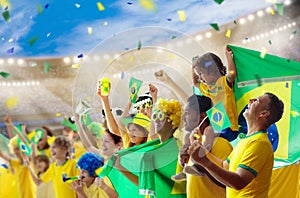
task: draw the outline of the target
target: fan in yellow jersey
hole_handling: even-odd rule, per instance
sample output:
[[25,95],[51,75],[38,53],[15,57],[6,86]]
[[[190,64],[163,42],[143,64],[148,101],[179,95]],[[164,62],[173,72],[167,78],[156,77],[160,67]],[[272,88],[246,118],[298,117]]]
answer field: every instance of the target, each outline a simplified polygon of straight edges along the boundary
[[80,180],[75,180],[77,181],[72,182],[72,189],[76,191],[79,198],[96,198],[103,197],[101,198],[117,197],[115,190],[107,191],[104,190],[109,190],[109,188],[103,190],[100,188],[95,184],[95,180],[97,176],[96,170],[103,166],[104,162],[104,158],[96,154],[90,153],[85,153],[85,154],[81,156],[77,164],[80,168]]
[[[209,148],[210,146],[210,152],[220,158],[225,160],[232,150],[231,144],[224,138],[216,137],[208,119],[206,119],[206,111],[212,107],[212,103],[211,99],[205,96],[201,96],[191,95],[187,100],[182,118],[184,122],[184,129],[190,133],[193,132],[197,132],[202,138],[202,143]],[[226,192],[224,186],[220,185],[214,180],[210,178],[202,172],[201,176],[198,175],[201,173],[199,168],[195,168],[196,172],[191,169],[188,169],[188,167],[197,167],[195,166],[186,166],[185,169],[186,173],[187,185],[187,197],[193,198],[202,197],[226,197]],[[180,161],[183,165],[188,162],[189,157],[186,152],[189,145],[189,139],[187,139],[184,145],[180,151]],[[190,159],[188,165],[194,165]],[[179,177],[179,176],[183,177],[182,173],[175,176]],[[192,172],[187,171],[192,170]]]
[[2,153],[1,148],[0,151],[0,157],[9,162],[10,162],[11,168],[13,169],[17,179],[18,189],[20,193],[20,197],[36,197],[36,187],[33,182],[32,178],[30,176],[30,172],[29,167],[25,166],[21,151],[17,143],[18,139],[17,135],[10,140],[10,147],[13,151],[13,152],[17,157],[17,159],[13,159],[7,156]]
[[193,76],[194,86],[199,88],[202,94],[212,99],[213,105],[215,105],[221,101],[225,108],[229,118],[232,125],[230,128],[225,129],[220,132],[220,136],[226,138],[229,142],[237,138],[238,132],[238,116],[237,112],[235,99],[233,91],[233,86],[236,75],[236,69],[235,65],[233,61],[232,52],[228,47],[225,52],[228,64],[228,72],[226,75],[226,68],[223,64],[220,58],[216,55],[212,53],[206,53],[200,57],[196,57],[193,64]]
[[71,188],[71,184],[63,182],[63,175],[65,174],[70,177],[79,175],[79,171],[76,167],[76,161],[69,158],[71,150],[71,143],[66,137],[62,136],[55,137],[56,138],[51,146],[51,152],[52,156],[55,161],[50,166],[46,172],[42,175],[40,179],[36,176],[31,169],[31,174],[36,184],[39,185],[43,182],[47,183],[51,181],[53,186],[54,192],[56,198],[76,198],[76,194]]
[[267,129],[273,124],[281,119],[283,113],[284,105],[282,101],[275,95],[271,93],[264,93],[266,94],[250,100],[247,110],[243,114],[247,122],[248,130],[246,138],[240,141],[231,153],[226,161],[222,161],[207,151],[199,141],[193,141],[193,142],[189,149],[192,159],[198,164],[202,166],[217,180],[227,186],[226,191],[226,196],[229,198],[244,197],[268,197],[268,193],[270,184],[274,158],[272,147],[267,135]]

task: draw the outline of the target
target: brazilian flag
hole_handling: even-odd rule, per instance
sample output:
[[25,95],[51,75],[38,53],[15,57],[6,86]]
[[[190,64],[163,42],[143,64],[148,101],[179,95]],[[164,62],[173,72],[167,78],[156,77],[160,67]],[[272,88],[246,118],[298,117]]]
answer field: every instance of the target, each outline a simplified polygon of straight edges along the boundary
[[229,45],[228,47],[232,50],[234,60],[237,70],[237,78],[234,86],[234,90],[239,118],[239,125],[247,131],[247,128],[245,120],[242,114],[247,107],[249,99],[257,97],[267,92],[275,93],[284,103],[284,114],[280,121],[272,125],[268,130],[268,135],[273,147],[275,159],[274,167],[279,167],[291,164],[299,160],[300,158],[300,145],[298,142],[300,138],[300,102],[299,98],[300,88],[300,63],[293,60],[286,59],[272,55],[266,54],[264,58],[260,58],[260,52]]
[[43,138],[45,132],[44,131],[40,129],[37,129],[33,132],[31,132],[35,134],[34,135],[31,139],[31,142],[35,144],[39,144],[38,143],[40,140],[41,139]]
[[19,138],[18,137],[17,143],[20,149],[25,155],[30,156],[31,152],[32,154],[32,149]]
[[9,143],[9,139],[5,136],[0,133],[0,148],[4,154],[9,155],[9,149],[8,145]]
[[132,77],[131,77],[129,85],[130,98],[132,103],[135,103],[137,98],[138,93],[143,83],[143,82],[139,80]]
[[224,106],[222,102],[221,101],[218,103],[206,112],[209,119],[212,127],[213,127],[214,131],[218,132],[222,131],[222,130],[230,127],[231,125],[229,118],[227,114]]
[[134,184],[123,175],[118,169],[114,168],[116,157],[112,156],[107,162],[99,176],[101,177],[108,176],[120,198],[136,198],[148,196],[149,197],[163,198],[167,197],[182,198],[186,197],[186,182],[175,182],[171,180],[171,176],[177,174],[179,171],[178,156],[179,150],[177,142],[174,138],[170,138],[170,139],[161,144],[159,139],[148,142],[143,144],[119,151],[117,153],[120,157],[121,165],[127,169],[130,172],[138,177],[138,187]]

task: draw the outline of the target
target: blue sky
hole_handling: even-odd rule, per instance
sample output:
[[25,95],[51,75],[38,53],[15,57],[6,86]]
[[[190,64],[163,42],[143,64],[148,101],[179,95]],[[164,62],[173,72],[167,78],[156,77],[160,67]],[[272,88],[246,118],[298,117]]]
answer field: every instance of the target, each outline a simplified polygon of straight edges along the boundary
[[[147,10],[140,4],[138,0],[126,1],[118,0],[114,1],[110,0],[41,0],[10,0],[9,13],[10,11],[10,21],[7,23],[1,15],[0,20],[0,57],[33,57],[66,56],[83,53],[87,53],[92,49],[100,42],[119,32],[137,27],[150,26],[158,26],[170,28],[188,34],[194,33],[211,28],[209,23],[218,23],[219,25],[230,22],[239,17],[244,16],[259,9],[264,8],[271,4],[263,0],[226,0],[220,5],[211,0],[161,0],[153,1],[157,7],[157,12]],[[186,17],[186,21],[180,21],[177,12],[179,10],[184,10]],[[97,6],[97,2],[101,2],[106,10],[100,11]],[[38,36],[38,40],[30,47],[29,40]],[[38,15],[38,5],[43,6],[43,12]],[[7,49],[14,48],[14,53],[7,53]],[[92,27],[92,34],[88,34],[88,27]],[[4,12],[4,8],[0,6],[0,13]],[[44,6],[49,5],[47,9]]]

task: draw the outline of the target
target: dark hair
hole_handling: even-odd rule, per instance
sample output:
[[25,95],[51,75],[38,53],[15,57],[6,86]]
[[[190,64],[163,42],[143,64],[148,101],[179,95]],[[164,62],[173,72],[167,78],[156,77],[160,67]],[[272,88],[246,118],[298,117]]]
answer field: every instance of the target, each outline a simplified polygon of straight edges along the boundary
[[106,128],[106,133],[112,138],[115,145],[121,142],[122,142],[122,138],[121,137],[116,135],[112,133],[107,129]]
[[[211,108],[213,106],[212,103],[211,99],[207,97],[202,95],[203,96],[194,95],[194,94],[190,96],[187,101],[188,106],[192,109],[199,115],[204,112],[205,112]],[[208,124],[210,123],[208,118],[205,122]]]
[[[47,133],[43,135],[45,135],[51,137],[53,136],[53,132],[47,127],[46,126],[42,126],[41,129],[45,131]],[[50,147],[50,146],[47,141],[45,145],[43,148],[39,148],[38,146],[38,149],[44,149],[42,150],[47,149]]]
[[47,135],[48,136],[52,137],[53,135],[52,129],[51,131],[47,126],[42,126],[41,128],[46,131]]
[[[145,128],[137,124],[133,123],[129,123],[127,127],[129,131],[129,126],[132,125],[133,125],[139,129],[139,130],[143,131],[145,136],[143,142],[143,143],[147,142],[148,137],[148,133],[149,133]],[[129,143],[129,147],[135,146],[135,144],[131,142]]]
[[227,69],[226,68],[223,64],[221,60],[216,54],[212,53],[207,53],[198,58],[195,64],[196,67],[201,68],[205,68],[208,72],[209,73],[214,73],[216,72],[216,68],[214,67],[210,67],[213,63],[217,66],[218,70],[219,71],[221,75],[225,76],[226,74]]
[[[44,172],[48,169],[50,164],[50,160],[49,160],[48,156],[44,155],[37,155],[35,158],[35,164],[38,160],[39,161],[45,162],[46,166]],[[42,172],[38,172],[37,174],[38,178]]]
[[270,101],[265,107],[270,113],[269,119],[268,119],[266,124],[269,126],[270,126],[280,120],[283,114],[284,110],[284,105],[282,101],[275,95],[272,93],[267,92],[267,93],[264,94],[267,95],[269,97]]

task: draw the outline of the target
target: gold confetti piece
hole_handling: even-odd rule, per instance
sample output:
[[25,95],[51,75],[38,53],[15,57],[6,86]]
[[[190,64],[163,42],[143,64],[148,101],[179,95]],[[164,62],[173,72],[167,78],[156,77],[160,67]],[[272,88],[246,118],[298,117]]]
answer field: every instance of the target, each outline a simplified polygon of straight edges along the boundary
[[155,3],[151,0],[139,0],[139,4],[145,9],[151,11],[152,9],[155,13],[157,11],[157,7]]
[[174,54],[170,54],[169,57],[171,59],[175,58],[175,55]]
[[91,35],[92,33],[92,27],[88,27],[88,34]]
[[292,117],[296,117],[300,115],[299,114],[297,111],[291,110],[290,112],[292,116]]
[[231,34],[231,30],[229,29],[228,29],[225,35],[226,37],[230,38]]
[[90,101],[90,97],[89,96],[85,99],[89,102]]
[[264,58],[267,53],[268,50],[266,48],[262,48],[262,50],[260,56],[262,59]]
[[78,64],[72,64],[72,68],[77,69],[81,66]]
[[266,0],[266,2],[276,3],[277,0]]
[[184,21],[182,22],[186,21],[186,18],[184,10],[178,10],[177,13],[179,17],[180,21]]
[[16,106],[18,102],[18,98],[16,97],[12,97],[8,99],[7,99],[5,103],[5,106],[8,108],[6,109],[11,109]]
[[129,60],[132,61],[134,60],[134,56],[130,56]]
[[271,7],[270,12],[273,16],[275,13],[275,12]]
[[60,117],[62,115],[60,113],[56,113],[56,117]]
[[105,10],[105,8],[102,4],[101,2],[97,2],[98,9],[101,11]]
[[103,26],[107,26],[108,24],[108,22],[106,21],[102,23]]

